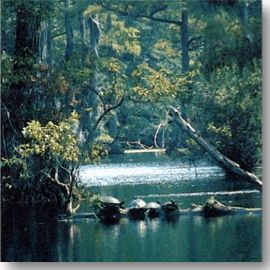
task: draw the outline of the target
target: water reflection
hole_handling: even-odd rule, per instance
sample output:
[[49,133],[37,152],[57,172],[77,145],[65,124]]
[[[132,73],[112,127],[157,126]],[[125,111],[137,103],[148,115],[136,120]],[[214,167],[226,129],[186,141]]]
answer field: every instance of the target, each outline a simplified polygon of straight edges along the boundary
[[5,236],[2,240],[3,259],[9,261],[251,261],[260,261],[261,257],[261,216],[231,216],[207,219],[200,216],[193,217],[184,215],[174,222],[167,222],[158,218],[150,220],[132,221],[123,218],[118,224],[108,225],[101,224],[97,221],[69,223],[45,223],[39,224],[31,222],[3,227]]
[[105,224],[107,223],[103,223],[103,227],[104,226],[107,228],[105,229],[110,231],[110,234],[112,239],[116,239],[118,238],[121,231],[121,224],[116,224],[118,223],[113,224],[109,223]]
[[141,220],[136,222],[137,224],[138,235],[142,238],[144,238],[144,237],[146,233],[147,228],[146,223],[146,222]]
[[153,218],[155,219],[148,220],[147,227],[147,228],[150,233],[154,233],[158,231],[161,221],[159,218]]
[[[70,261],[93,262],[143,262],[148,261],[158,262],[168,261],[172,262],[205,261],[260,261],[262,240],[261,231],[261,215],[240,215],[206,219],[200,216],[182,216],[173,220],[164,220],[160,218],[132,221],[126,218],[121,219],[118,224],[103,224],[98,221],[79,220],[72,222],[56,222],[53,217],[55,213],[46,209],[28,209],[13,206],[2,210],[2,240],[1,244],[2,260],[7,261]],[[148,162],[144,160],[138,161],[134,156],[128,165],[133,168],[129,172],[136,169],[139,173],[128,176],[125,184],[114,184],[115,177],[107,172],[106,180],[108,184],[100,186],[91,186],[91,191],[114,196],[129,203],[136,195],[141,195],[146,202],[155,201],[165,202],[169,199],[173,199],[183,208],[187,208],[192,203],[203,204],[209,195],[215,193],[217,199],[226,204],[249,207],[261,207],[261,194],[253,189],[249,184],[236,182],[230,179],[211,177],[192,179],[183,182],[178,176],[178,171],[172,167],[172,162],[163,158],[154,160],[151,156]],[[149,178],[144,179],[140,172],[141,166],[153,168],[152,174],[148,174]],[[125,167],[126,163],[116,164],[109,164],[114,172]],[[89,207],[86,203],[81,206],[81,211],[89,212]],[[144,170],[145,176],[147,176],[147,169]],[[154,168],[158,169],[154,175]],[[121,177],[120,182],[126,179]],[[131,165],[134,161],[136,166]],[[155,180],[162,179],[160,182]]]

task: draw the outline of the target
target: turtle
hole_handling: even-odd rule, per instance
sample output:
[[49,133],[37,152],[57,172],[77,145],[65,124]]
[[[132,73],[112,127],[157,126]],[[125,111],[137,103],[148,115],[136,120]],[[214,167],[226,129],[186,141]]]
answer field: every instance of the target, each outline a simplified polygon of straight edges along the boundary
[[212,197],[208,199],[203,207],[203,213],[205,217],[213,217],[222,216],[227,214],[230,212],[230,208],[227,206],[226,206],[215,199],[213,198],[215,197]]
[[147,212],[146,203],[141,199],[134,199],[129,205],[128,210],[128,214],[131,218],[136,219],[144,219],[145,215],[146,210]]
[[104,205],[109,206],[117,206],[121,207],[122,206],[124,202],[120,202],[117,198],[110,196],[102,196],[99,198],[99,202]]
[[172,200],[171,200],[167,202],[166,202],[161,205],[161,209],[164,214],[165,215],[167,216],[175,213],[179,213],[179,209],[177,204]]
[[151,202],[146,205],[147,210],[147,214],[149,218],[152,218],[159,217],[161,208],[161,206],[159,202]]
[[121,209],[124,209],[123,205],[124,203],[125,202],[121,202],[117,199],[111,196],[101,196],[99,199],[99,204],[97,216],[101,219],[105,221],[111,222],[120,220],[121,215]]

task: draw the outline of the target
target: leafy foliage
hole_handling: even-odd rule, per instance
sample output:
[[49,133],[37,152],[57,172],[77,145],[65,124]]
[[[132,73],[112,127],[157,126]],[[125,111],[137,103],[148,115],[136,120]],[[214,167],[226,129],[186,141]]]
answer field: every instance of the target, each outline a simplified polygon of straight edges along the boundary
[[58,124],[54,124],[53,122],[49,121],[45,126],[41,126],[40,122],[34,120],[28,123],[28,124],[23,130],[23,134],[26,139],[30,141],[30,143],[20,145],[18,149],[19,154],[24,158],[29,157],[29,155],[39,155],[43,156],[46,155],[50,157],[59,161],[68,162],[79,162],[79,153],[78,142],[76,136],[76,127],[78,124],[78,116],[74,111],[66,121],[62,121]]
[[[168,106],[181,107],[183,114],[202,134],[209,141],[222,152],[245,168],[251,170],[261,159],[261,77],[261,2],[256,0],[247,2],[242,0],[228,1],[125,1],[71,1],[67,13],[63,1],[6,1],[2,2],[2,90],[1,125],[4,193],[13,198],[22,196],[18,190],[30,190],[37,184],[39,192],[45,187],[46,198],[50,198],[51,179],[59,168],[62,183],[67,184],[68,172],[81,160],[88,162],[96,161],[117,147],[119,153],[126,147],[152,147],[156,144],[168,148],[172,145],[181,158],[203,156],[192,140],[179,135],[172,126],[165,125]],[[98,45],[98,56],[93,54],[91,30],[88,22],[89,16],[95,18],[101,33]],[[188,36],[187,45],[189,60],[189,72],[183,73],[182,60],[185,48],[181,46],[184,30]],[[186,31],[179,21],[184,9],[188,17]],[[66,18],[70,22],[69,29],[72,44],[67,44]],[[73,50],[68,60],[64,58],[67,45],[72,45]],[[58,189],[54,194],[63,192]]]

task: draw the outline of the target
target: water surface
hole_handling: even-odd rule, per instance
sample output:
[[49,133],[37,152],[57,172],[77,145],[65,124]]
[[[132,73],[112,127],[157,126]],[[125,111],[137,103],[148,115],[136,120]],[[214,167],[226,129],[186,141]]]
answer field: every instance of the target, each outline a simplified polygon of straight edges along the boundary
[[[102,224],[97,220],[82,220],[70,222],[57,222],[52,219],[53,213],[48,209],[32,209],[28,211],[20,207],[13,207],[9,212],[9,216],[2,221],[2,260],[9,261],[79,261],[100,262],[149,261],[153,262],[166,261],[178,262],[217,261],[261,261],[261,247],[262,243],[260,215],[241,215],[212,218],[182,216],[174,222],[165,221],[158,219],[139,221],[132,221],[122,218],[119,224],[109,225]],[[142,198],[147,202],[156,201],[164,202],[171,199],[175,200],[182,208],[188,207],[190,203],[204,203],[208,197],[214,195],[219,200],[226,204],[248,207],[261,207],[261,193],[248,183],[225,178],[223,171],[216,166],[206,163],[197,164],[196,169],[187,163],[183,164],[178,160],[171,160],[164,155],[152,154],[131,154],[115,157],[100,164],[82,166],[81,175],[81,181],[88,186],[91,191],[107,195],[112,195],[126,201],[126,205],[136,196]],[[84,203],[80,209],[81,212],[87,212],[91,210],[88,204]]]

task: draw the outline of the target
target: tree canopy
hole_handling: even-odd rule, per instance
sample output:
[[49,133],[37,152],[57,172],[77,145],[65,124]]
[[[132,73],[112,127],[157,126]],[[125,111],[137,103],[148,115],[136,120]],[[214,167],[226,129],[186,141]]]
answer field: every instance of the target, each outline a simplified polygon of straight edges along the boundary
[[[181,133],[178,127],[166,124],[168,106],[180,107],[185,118],[191,121],[206,139],[220,151],[246,169],[251,170],[261,161],[261,109],[262,87],[261,30],[261,2],[257,0],[137,1],[84,1],[63,0],[59,1],[45,0],[3,0],[1,21],[2,61],[1,151],[3,162],[2,192],[10,195],[15,200],[19,197],[17,188],[21,186],[22,169],[29,171],[23,175],[33,179],[27,183],[42,183],[35,186],[38,190],[43,185],[49,186],[48,178],[53,178],[56,184],[58,180],[56,173],[62,174],[62,184],[70,184],[65,179],[80,162],[90,162],[105,154],[121,153],[125,149],[132,147],[162,147],[181,156],[181,149],[188,148],[194,152],[194,142]],[[69,122],[76,117],[76,124]],[[13,171],[14,165],[21,168]]]

